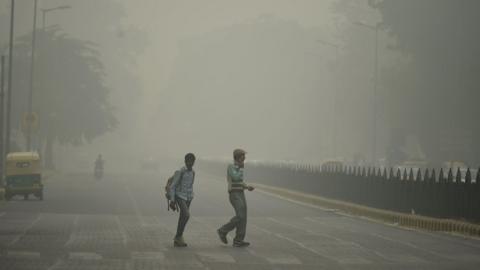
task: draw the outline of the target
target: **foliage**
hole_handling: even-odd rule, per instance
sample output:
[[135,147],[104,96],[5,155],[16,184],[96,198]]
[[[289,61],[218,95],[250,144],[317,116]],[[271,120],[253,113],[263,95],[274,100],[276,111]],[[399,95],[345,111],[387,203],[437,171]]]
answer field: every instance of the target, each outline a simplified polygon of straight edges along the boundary
[[[108,101],[109,89],[105,84],[105,73],[103,64],[99,59],[99,54],[94,43],[73,38],[62,32],[57,27],[37,32],[37,40],[33,94],[33,110],[38,113],[40,121],[39,136],[44,139],[51,135],[55,139],[64,144],[81,144],[114,129],[117,124],[117,120],[113,114],[113,110]],[[16,88],[13,100],[14,115],[20,115],[27,110],[27,100],[29,85],[30,47],[31,35],[25,35],[17,40],[15,51],[14,79]]]

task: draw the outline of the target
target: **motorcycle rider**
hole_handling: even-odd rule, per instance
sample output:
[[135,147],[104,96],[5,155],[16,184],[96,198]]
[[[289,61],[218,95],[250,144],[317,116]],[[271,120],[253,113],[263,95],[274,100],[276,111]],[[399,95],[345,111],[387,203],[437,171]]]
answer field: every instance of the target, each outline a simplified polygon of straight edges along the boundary
[[103,176],[104,165],[105,161],[103,159],[101,154],[100,153],[95,161],[95,166],[94,171],[95,177],[100,178]]

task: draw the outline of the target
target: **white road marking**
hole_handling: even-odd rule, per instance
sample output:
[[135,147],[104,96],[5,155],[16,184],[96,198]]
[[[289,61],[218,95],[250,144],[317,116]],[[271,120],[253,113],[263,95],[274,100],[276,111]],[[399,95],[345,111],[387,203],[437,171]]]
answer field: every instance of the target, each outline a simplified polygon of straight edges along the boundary
[[266,229],[264,229],[254,224],[250,224],[248,225],[254,227],[257,229],[264,232],[265,233],[290,242],[310,252],[319,256],[329,258],[329,256],[314,249],[308,247],[304,244],[295,240],[280,234],[276,233],[273,232]]
[[14,244],[20,240],[20,238],[24,236],[27,232],[29,230],[41,219],[41,214],[42,216],[41,212],[36,219],[28,226],[23,230],[23,232],[14,239],[12,241],[9,245],[10,246],[14,245]]
[[7,251],[7,257],[18,258],[40,258],[40,252],[30,251]]
[[[411,243],[410,243],[396,239],[394,239],[381,235],[377,233],[367,233],[370,235],[381,239],[387,241],[392,242],[398,245],[399,244],[415,249],[432,254],[433,255],[443,258],[448,258],[448,257],[430,250],[422,248]],[[315,218],[308,218],[308,217],[304,219],[310,221],[320,224],[324,226],[328,226],[326,223],[320,221]],[[357,233],[356,232],[352,230],[345,227],[341,228],[345,230],[353,233]],[[385,257],[389,258],[392,256],[387,256]]]
[[165,255],[161,252],[135,252],[135,251],[131,253],[131,258],[134,259],[140,260],[144,259],[151,260],[163,260],[165,259]]
[[427,235],[431,237],[439,239],[443,241],[447,241],[457,243],[455,244],[460,244],[471,248],[478,249],[480,248],[480,245],[477,245],[471,242],[469,242],[461,241],[467,239],[471,241],[476,241],[476,243],[480,243],[480,237],[462,235],[453,233],[448,233],[446,232],[444,233],[448,235],[443,235],[439,233],[430,232],[422,230],[416,230],[413,228],[411,229],[419,233]]
[[[269,220],[278,224],[290,227],[299,230],[301,230],[310,234],[327,238],[329,238],[347,246],[349,245],[354,246],[364,251],[368,252],[372,252],[373,251],[355,242],[347,240],[345,240],[326,234],[316,232],[300,227],[300,226],[284,222],[278,220],[270,217],[266,219]],[[385,260],[387,257],[383,255],[382,254],[381,258],[382,256]]]
[[[311,234],[331,239],[345,246],[353,246],[366,253],[371,253],[376,255],[387,261],[388,261],[388,257],[382,254],[377,251],[373,251],[357,243],[350,241],[345,240],[325,234],[314,232],[310,230],[305,229],[299,226],[280,221],[270,217],[266,220],[270,220],[278,224],[291,227]],[[357,256],[346,258],[335,258],[338,262],[343,263],[365,263],[363,264],[371,263],[371,261],[361,258]],[[331,256],[328,257],[332,258]]]
[[311,208],[328,212],[333,212],[337,214],[341,213],[336,209],[331,208],[327,208],[312,204],[306,203],[292,199],[288,198],[284,196],[275,194],[267,191],[260,190],[260,188],[259,188],[255,190],[255,191],[262,194],[279,199],[290,202],[294,204],[295,204],[308,207]]
[[202,252],[197,252],[197,255],[202,258],[202,260],[210,262],[230,263],[236,263],[236,261],[231,255],[224,253],[203,252]]
[[79,216],[77,215],[76,214],[73,223],[73,229],[71,233],[70,234],[69,238],[65,244],[64,243],[64,247],[66,247],[70,245],[75,239],[76,235],[76,230],[78,223]]
[[138,207],[138,203],[137,202],[131,193],[130,189],[126,186],[125,185],[125,190],[126,190],[131,202],[134,209],[135,214],[137,218],[142,226],[146,226],[146,222],[144,220]]
[[99,254],[92,252],[70,252],[68,258],[71,259],[90,260],[101,260],[103,257]]
[[49,270],[54,270],[59,268],[63,262],[63,260],[62,259],[58,259],[55,263],[48,268],[46,269]]
[[420,247],[411,243],[410,243],[396,239],[394,239],[375,233],[370,233],[370,235],[377,237],[383,240],[406,246],[410,248],[415,249],[437,256],[441,258],[448,258],[448,257],[436,252],[426,249]]
[[302,264],[300,260],[294,256],[289,254],[280,254],[276,256],[265,256],[265,259],[271,264],[285,264],[294,265]]
[[118,216],[115,216],[115,220],[119,229],[120,232],[122,236],[122,241],[124,246],[126,247],[127,245],[127,241],[128,239],[127,234],[124,228],[121,224],[120,220]]

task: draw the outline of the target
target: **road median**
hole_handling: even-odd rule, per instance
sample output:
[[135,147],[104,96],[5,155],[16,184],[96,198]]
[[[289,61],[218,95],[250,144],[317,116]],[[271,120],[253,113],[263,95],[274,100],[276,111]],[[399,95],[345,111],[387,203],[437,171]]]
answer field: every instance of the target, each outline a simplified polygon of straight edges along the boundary
[[263,191],[296,201],[326,208],[335,209],[342,212],[358,216],[362,216],[379,221],[406,227],[434,231],[438,231],[462,234],[462,235],[480,237],[480,225],[462,221],[447,219],[442,219],[423,216],[415,214],[408,214],[374,208],[337,200],[325,198],[320,196],[304,193],[283,188],[275,187],[258,183],[254,183],[255,187]]

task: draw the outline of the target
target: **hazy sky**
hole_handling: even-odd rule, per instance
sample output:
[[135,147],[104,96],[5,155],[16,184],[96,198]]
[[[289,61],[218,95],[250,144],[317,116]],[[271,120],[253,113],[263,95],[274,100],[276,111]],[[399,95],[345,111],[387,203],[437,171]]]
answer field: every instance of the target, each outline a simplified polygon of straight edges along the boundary
[[[107,1],[77,0],[39,0],[40,8],[49,8],[64,4],[72,5],[72,9],[49,13],[47,25],[59,24],[67,34],[98,43],[108,74],[109,85],[115,88],[129,83],[114,72],[117,63],[130,65],[130,71],[138,77],[140,84],[130,93],[141,93],[139,99],[124,91],[112,90],[112,104],[118,107],[120,126],[118,131],[95,140],[93,145],[85,147],[78,151],[86,158],[101,150],[108,157],[171,155],[181,157],[185,151],[195,151],[201,156],[229,156],[234,147],[246,147],[252,158],[321,160],[331,155],[332,101],[332,63],[335,51],[316,42],[316,34],[323,39],[338,42],[338,15],[332,11],[333,0],[189,0],[112,0],[120,5],[109,5]],[[205,120],[205,125],[197,124],[203,120],[197,113],[206,104],[196,104],[189,110],[185,108],[178,109],[182,104],[170,102],[181,96],[173,92],[172,84],[183,80],[181,75],[187,67],[181,65],[186,55],[179,55],[181,44],[194,47],[197,42],[213,40],[229,31],[248,31],[248,25],[256,25],[263,18],[273,18],[273,22],[283,26],[273,27],[271,36],[275,38],[286,34],[292,36],[285,43],[295,44],[295,37],[300,38],[298,50],[286,44],[287,55],[280,49],[271,62],[264,59],[265,68],[273,70],[270,75],[275,74],[275,64],[299,66],[291,70],[299,73],[290,88],[280,86],[272,99],[273,88],[277,87],[275,76],[256,81],[254,88],[240,82],[237,89],[244,89],[243,96],[250,97],[251,107],[248,98],[242,98],[246,106],[241,113],[233,114],[224,106],[217,114],[231,115],[231,119],[240,119],[238,126],[246,128],[234,132],[224,132],[231,127],[216,121],[215,115]],[[128,59],[107,59],[114,56],[115,44],[130,42],[128,32],[130,28],[144,32],[146,45],[132,62]],[[31,7],[23,0],[17,7],[18,34],[28,32],[31,24]],[[230,96],[219,100],[218,88],[202,96],[192,92],[191,96],[203,101],[211,99],[212,105],[231,102]],[[113,12],[122,18],[118,22],[101,31],[102,24],[113,23],[101,17],[103,12]],[[349,155],[365,146],[361,141],[349,141],[349,145],[358,145],[355,149],[346,144],[342,147],[349,150]],[[365,5],[359,5],[358,11],[368,22],[372,11]],[[242,55],[234,55],[231,62],[223,62],[227,69],[242,61]],[[193,114],[195,123],[191,125],[187,118]],[[99,23],[99,29],[92,28],[91,22]],[[126,32],[127,38],[118,37],[120,32]],[[367,74],[365,81],[368,87],[371,83]],[[188,97],[193,89],[184,89]],[[366,113],[352,111],[353,115],[362,115]],[[202,63],[196,63],[198,70],[202,69]],[[256,121],[252,121],[260,114],[265,114]],[[208,91],[210,86],[208,81],[204,86]],[[367,138],[365,133],[356,137]],[[370,73],[370,67],[362,72]],[[66,149],[57,149],[61,154]],[[249,43],[256,43],[254,37]],[[270,111],[261,108],[275,108]],[[192,78],[183,78],[186,82]],[[83,24],[88,19],[90,24]]]

